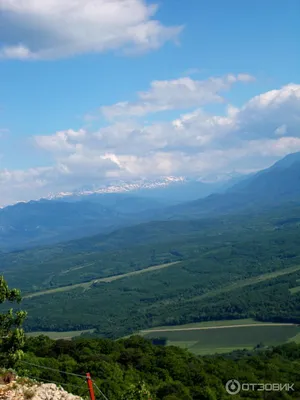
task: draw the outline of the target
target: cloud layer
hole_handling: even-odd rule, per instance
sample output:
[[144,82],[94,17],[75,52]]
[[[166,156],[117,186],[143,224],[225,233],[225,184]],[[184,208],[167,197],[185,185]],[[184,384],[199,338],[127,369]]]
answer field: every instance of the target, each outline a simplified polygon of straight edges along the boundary
[[158,48],[169,40],[176,40],[183,27],[177,26],[166,27],[153,18],[157,10],[157,6],[148,4],[143,0],[23,0],[0,0],[0,57],[11,59],[49,59],[65,57],[79,54],[121,49],[127,52],[152,50]]
[[[0,180],[1,202],[6,204],[13,201],[44,196],[51,192],[72,190],[82,185],[101,184],[121,179],[126,180],[138,179],[143,177],[152,178],[169,175],[185,175],[206,178],[233,172],[248,172],[266,167],[278,159],[289,153],[300,150],[300,85],[290,84],[254,97],[239,108],[228,105],[223,115],[212,115],[205,112],[201,105],[222,100],[220,92],[239,80],[252,80],[246,75],[228,78],[224,78],[212,78],[205,82],[188,80],[188,88],[196,88],[195,92],[186,88],[183,98],[166,95],[167,90],[156,90],[162,87],[172,90],[179,80],[152,83],[149,91],[138,96],[143,106],[145,97],[152,108],[144,109],[143,114],[127,111],[129,118],[114,112],[109,114],[110,118],[117,118],[108,125],[97,130],[81,129],[77,131],[70,129],[57,132],[52,135],[43,135],[35,137],[36,146],[52,155],[54,162],[52,166],[21,171],[0,171]],[[148,124],[132,117],[159,110],[158,105],[168,104],[171,109],[182,108],[185,104],[199,106],[168,122],[154,122]],[[112,105],[109,109],[114,111],[119,107]],[[133,105],[126,102],[129,111]],[[211,87],[211,82],[218,82],[216,88],[215,83]]]
[[235,82],[250,82],[255,79],[247,74],[241,74],[237,75],[229,75],[219,78],[212,78],[201,81],[194,80],[188,77],[184,77],[176,80],[153,81],[149,90],[145,92],[138,93],[138,101],[133,103],[127,102],[121,102],[111,106],[105,106],[100,109],[106,118],[111,119],[130,116],[139,117],[148,114],[163,111],[181,109],[187,109],[193,107],[201,106],[205,104],[224,102],[224,98],[219,94],[229,89]]

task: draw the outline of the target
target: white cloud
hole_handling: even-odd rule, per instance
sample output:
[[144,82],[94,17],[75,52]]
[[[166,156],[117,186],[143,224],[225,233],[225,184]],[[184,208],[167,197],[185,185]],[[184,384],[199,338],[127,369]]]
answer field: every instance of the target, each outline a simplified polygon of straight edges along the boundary
[[295,151],[300,151],[300,132],[299,128],[300,104],[300,85],[290,84],[279,89],[264,93],[251,99],[240,108],[228,105],[226,115],[211,115],[198,108],[169,122],[158,122],[146,125],[139,121],[118,121],[113,124],[95,131],[90,131],[83,129],[77,131],[70,129],[53,134],[36,137],[36,145],[42,149],[51,153],[55,161],[54,165],[47,168],[33,168],[26,171],[0,171],[0,184],[1,202],[9,202],[13,199],[35,198],[52,192],[72,190],[82,185],[99,184],[119,179],[128,180],[144,177],[156,177],[164,175],[192,175],[208,177],[221,173],[251,171],[266,167],[285,155]]
[[85,130],[82,129],[77,131],[70,129],[65,131],[60,131],[53,135],[43,136],[43,135],[35,137],[35,141],[40,148],[43,148],[48,151],[55,152],[61,152],[72,151],[82,146],[82,142],[86,138],[87,134]]
[[90,52],[100,52],[111,50],[122,49],[126,51],[140,51],[157,49],[167,41],[176,39],[183,27],[178,26],[166,27],[153,18],[157,10],[157,6],[148,4],[143,0],[23,0],[0,0],[0,57],[16,59],[49,59],[65,57]]
[[238,133],[240,133],[244,139],[258,139],[266,136],[271,138],[275,135],[277,127],[283,127],[288,132],[290,136],[299,136],[300,110],[300,85],[294,84],[289,84],[279,89],[273,90],[254,97],[241,108],[235,117]]
[[26,47],[25,47],[21,44],[14,46],[6,46],[0,47],[0,58],[9,59],[20,59],[18,60],[34,59],[35,55]]
[[57,160],[55,165],[47,167],[43,167],[31,168],[27,170],[15,170],[11,171],[7,170],[0,170],[0,206],[6,205],[19,201],[26,201],[46,196],[50,193],[54,193],[71,190],[81,185],[88,185],[97,182],[104,182],[113,175],[112,172],[119,167],[109,159],[86,151],[81,154],[75,153],[71,155],[64,161]]
[[134,102],[120,102],[111,106],[105,106],[100,109],[106,118],[111,119],[119,117],[126,117],[130,116],[139,117],[151,113],[162,111],[178,109],[187,109],[193,107],[198,107],[207,104],[224,102],[224,98],[219,94],[231,88],[231,85],[239,81],[244,82],[249,82],[255,79],[247,74],[241,74],[237,75],[229,75],[218,78],[212,78],[205,80],[194,80],[189,77],[185,77],[174,80],[157,81],[153,81],[148,91],[138,93],[138,101]]

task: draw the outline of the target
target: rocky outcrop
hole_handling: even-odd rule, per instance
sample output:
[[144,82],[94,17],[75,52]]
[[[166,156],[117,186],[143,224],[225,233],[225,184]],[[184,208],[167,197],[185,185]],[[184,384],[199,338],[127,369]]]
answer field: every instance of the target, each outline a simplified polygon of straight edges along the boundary
[[5,385],[0,385],[0,400],[83,400],[78,396],[72,395],[67,392],[54,384],[50,384],[36,383],[28,381],[23,381],[17,380]]

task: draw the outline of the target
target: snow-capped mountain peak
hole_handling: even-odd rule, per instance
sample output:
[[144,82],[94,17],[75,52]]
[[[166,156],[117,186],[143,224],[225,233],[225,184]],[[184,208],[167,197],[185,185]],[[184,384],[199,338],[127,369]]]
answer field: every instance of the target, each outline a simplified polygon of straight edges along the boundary
[[53,194],[54,193],[49,194],[45,199],[58,199],[67,197],[72,196],[87,196],[93,194],[120,193],[132,192],[135,191],[148,189],[149,190],[161,187],[162,188],[171,185],[185,182],[188,178],[182,177],[167,176],[162,178],[151,180],[142,179],[137,181],[131,182],[121,182],[109,184],[101,187],[96,187],[84,188],[72,191],[61,192]]

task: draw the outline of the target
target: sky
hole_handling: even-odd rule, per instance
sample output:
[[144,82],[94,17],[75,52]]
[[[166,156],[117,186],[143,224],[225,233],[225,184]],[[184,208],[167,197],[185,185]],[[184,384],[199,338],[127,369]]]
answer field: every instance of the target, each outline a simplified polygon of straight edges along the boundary
[[248,173],[267,167],[291,152],[300,151],[300,51],[299,0],[187,0],[163,0],[159,1],[128,0],[0,0],[0,206],[38,198],[62,191],[69,191],[85,186],[170,176],[186,176],[208,180],[234,173]]

